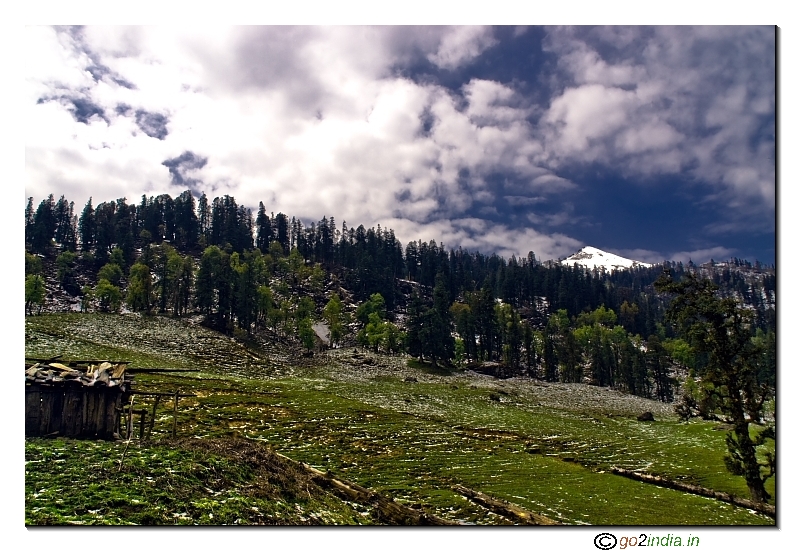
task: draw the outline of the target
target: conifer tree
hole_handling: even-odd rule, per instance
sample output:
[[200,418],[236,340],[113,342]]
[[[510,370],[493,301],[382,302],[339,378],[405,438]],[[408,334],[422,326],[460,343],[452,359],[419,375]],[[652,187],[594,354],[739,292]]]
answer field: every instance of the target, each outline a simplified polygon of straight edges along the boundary
[[259,202],[259,207],[256,219],[257,238],[255,246],[265,254],[269,252],[270,243],[273,241],[273,232],[270,217],[266,215],[265,208],[263,202]]
[[25,212],[25,242],[26,246],[30,246],[32,243],[33,234],[34,220],[33,197],[29,197],[27,201]]
[[708,279],[700,279],[690,273],[677,283],[665,272],[654,285],[658,291],[671,294],[674,298],[669,307],[667,319],[675,324],[698,353],[706,354],[708,360],[701,374],[704,382],[700,390],[716,395],[719,408],[733,424],[733,431],[728,434],[726,440],[728,451],[724,462],[731,473],[744,477],[754,502],[763,502],[770,498],[764,486],[765,481],[776,474],[776,461],[773,452],[764,452],[762,461],[758,456],[758,449],[775,436],[774,425],[762,423],[765,402],[775,394],[775,388],[759,367],[758,357],[761,353],[751,329],[752,313],[738,304],[735,299],[720,297],[717,293],[717,286]]

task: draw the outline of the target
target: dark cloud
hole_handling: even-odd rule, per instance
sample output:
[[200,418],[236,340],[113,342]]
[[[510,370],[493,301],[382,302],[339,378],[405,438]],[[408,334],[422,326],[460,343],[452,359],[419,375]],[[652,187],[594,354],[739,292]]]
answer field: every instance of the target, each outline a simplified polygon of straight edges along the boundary
[[76,121],[87,124],[93,116],[97,116],[102,119],[108,122],[104,109],[88,98],[64,95],[53,97],[42,97],[37,100],[37,104],[41,104],[50,101],[56,101],[66,107]]
[[431,131],[436,121],[436,117],[431,111],[430,107],[428,105],[423,111],[419,117],[420,125],[420,130],[418,134],[419,137],[427,138],[431,136]]
[[95,61],[92,65],[88,66],[86,70],[90,73],[95,81],[98,82],[102,81],[106,77],[111,81],[125,88],[135,90],[136,86],[113,71],[108,67]]
[[76,120],[83,123],[87,123],[91,117],[96,115],[107,121],[104,111],[100,106],[85,98],[71,98],[71,103],[73,108],[71,110]]
[[143,110],[137,110],[135,114],[136,125],[148,136],[162,140],[166,138],[168,134],[167,125],[169,120],[166,116],[159,113],[154,113]]
[[160,113],[150,112],[143,109],[138,109],[134,111],[130,105],[123,103],[119,103],[114,110],[117,115],[126,116],[135,116],[135,122],[142,132],[149,136],[163,141],[169,133],[167,126],[169,120],[167,116]]
[[188,172],[194,170],[200,170],[207,164],[208,158],[199,156],[190,151],[186,151],[179,156],[160,163],[169,169],[170,174],[173,185],[185,188],[187,187],[193,190],[197,190],[202,182],[201,180],[195,178],[187,177]]

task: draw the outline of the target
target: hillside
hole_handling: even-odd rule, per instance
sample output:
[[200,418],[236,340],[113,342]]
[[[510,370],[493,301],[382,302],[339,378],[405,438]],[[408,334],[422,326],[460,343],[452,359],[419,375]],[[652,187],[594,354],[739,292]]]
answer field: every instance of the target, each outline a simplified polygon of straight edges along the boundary
[[[138,315],[62,314],[26,317],[26,356],[98,357],[132,361],[140,367],[191,368],[196,372],[138,374],[137,387],[169,392],[190,390],[197,397],[180,400],[177,441],[171,442],[172,414],[162,403],[150,442],[141,446],[134,438],[123,461],[124,443],[26,440],[26,522],[31,523],[207,523],[347,523],[382,522],[371,510],[321,489],[296,492],[299,474],[274,484],[271,471],[255,469],[251,457],[267,451],[253,442],[374,491],[403,505],[450,521],[501,525],[511,522],[456,492],[458,484],[566,524],[647,525],[774,524],[774,520],[733,505],[623,478],[609,473],[613,466],[639,470],[747,497],[745,483],[724,470],[724,433],[714,421],[680,422],[667,404],[595,386],[544,382],[522,378],[498,379],[473,372],[418,363],[405,356],[376,354],[357,348],[336,349],[301,359],[281,344],[245,344],[187,321]],[[102,485],[85,473],[99,464],[102,470],[121,471],[118,486]],[[656,422],[638,422],[635,417],[648,410],[654,413]],[[57,471],[45,466],[55,459],[64,461]],[[175,489],[167,501],[161,496],[169,486]],[[658,501],[658,508],[639,504]]]

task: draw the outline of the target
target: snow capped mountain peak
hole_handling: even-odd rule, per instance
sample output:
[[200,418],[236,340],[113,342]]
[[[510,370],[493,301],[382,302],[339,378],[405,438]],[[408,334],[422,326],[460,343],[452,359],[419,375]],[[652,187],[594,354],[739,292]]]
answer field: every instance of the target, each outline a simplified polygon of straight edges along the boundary
[[561,261],[561,265],[579,265],[591,269],[596,267],[605,269],[610,271],[617,269],[628,269],[634,267],[651,267],[651,264],[625,258],[587,245],[575,254]]

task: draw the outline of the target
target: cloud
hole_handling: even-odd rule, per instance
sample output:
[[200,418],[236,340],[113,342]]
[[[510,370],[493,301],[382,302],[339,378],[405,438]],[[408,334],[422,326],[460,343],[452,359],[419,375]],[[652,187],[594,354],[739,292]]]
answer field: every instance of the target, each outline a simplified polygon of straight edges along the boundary
[[152,113],[141,109],[136,111],[135,118],[137,126],[148,136],[162,140],[166,138],[168,133],[167,125],[169,121],[165,115],[158,113]]
[[452,27],[442,38],[437,51],[429,55],[427,59],[440,68],[448,70],[453,70],[469,62],[497,42],[493,37],[491,27],[468,26],[464,27]]
[[542,228],[546,227],[549,228],[568,225],[585,225],[589,223],[584,217],[576,214],[574,204],[570,203],[564,203],[558,212],[552,213],[542,213],[532,212],[526,215],[526,219],[535,226]]
[[189,187],[196,189],[201,182],[197,179],[188,177],[188,173],[198,171],[205,167],[208,161],[206,157],[201,157],[189,151],[185,151],[184,153],[177,157],[163,161],[161,164],[169,169],[172,182],[175,186],[184,188]]
[[549,29],[544,49],[557,56],[562,82],[542,119],[546,151],[544,157],[555,168],[577,161],[624,168],[629,177],[638,179],[671,174],[686,175],[693,183],[711,187],[717,202],[738,210],[757,209],[765,216],[773,217],[775,208],[774,127],[775,70],[774,27],[628,27],[587,29],[563,28]]
[[584,244],[580,241],[559,233],[551,234],[540,233],[530,228],[519,229],[477,218],[458,218],[447,220],[437,220],[431,223],[419,224],[406,219],[385,219],[380,225],[393,228],[397,237],[404,245],[411,240],[415,240],[442,242],[446,247],[459,248],[486,253],[494,253],[509,258],[513,255],[524,258],[532,250],[540,260],[567,256],[579,250]]
[[74,26],[72,27],[63,27],[60,29],[63,34],[69,36],[72,40],[71,47],[80,55],[85,58],[85,69],[96,82],[108,81],[125,88],[134,89],[137,87],[101,61],[98,54],[91,46],[85,37],[85,28],[80,26]]
[[503,197],[510,205],[515,206],[528,206],[543,202],[543,197],[532,197],[509,195]]
[[63,96],[52,98],[40,98],[37,102],[38,105],[47,101],[55,101],[65,107],[71,114],[76,121],[87,125],[94,116],[107,121],[104,109],[95,103],[90,99],[85,97],[62,95]]

